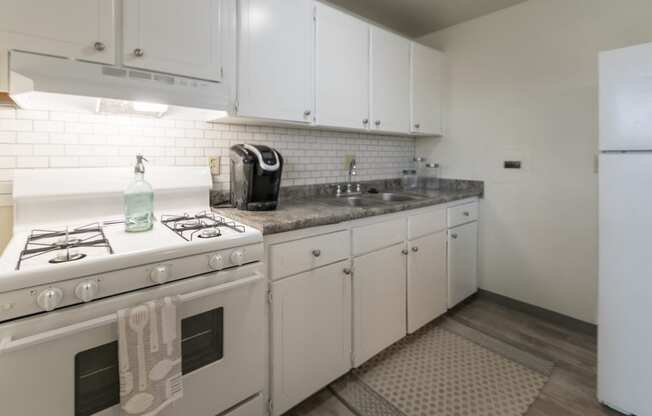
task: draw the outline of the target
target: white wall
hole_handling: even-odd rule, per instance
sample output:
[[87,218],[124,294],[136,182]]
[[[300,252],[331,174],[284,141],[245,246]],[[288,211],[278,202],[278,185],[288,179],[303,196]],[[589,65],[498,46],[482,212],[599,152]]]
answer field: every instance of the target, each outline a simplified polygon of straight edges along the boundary
[[[485,199],[482,204],[480,277],[482,288],[591,322],[596,322],[597,264],[597,176],[594,163],[598,140],[597,51],[652,41],[652,0],[530,0],[519,5],[425,36],[421,41],[446,52],[449,68],[446,135],[442,140],[423,139],[417,143],[417,153],[441,162],[443,176],[485,180]],[[501,169],[503,160],[522,160],[524,168],[518,172]]]

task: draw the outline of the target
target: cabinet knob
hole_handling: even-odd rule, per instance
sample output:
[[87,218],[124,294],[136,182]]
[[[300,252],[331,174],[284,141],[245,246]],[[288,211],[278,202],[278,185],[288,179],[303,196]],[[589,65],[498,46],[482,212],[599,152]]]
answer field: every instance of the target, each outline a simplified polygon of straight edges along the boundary
[[362,120],[363,125],[366,125],[364,126],[368,125],[369,121],[370,120],[366,118]]
[[381,125],[381,121],[380,120],[376,120],[375,123],[376,126],[380,126]]
[[344,267],[343,272],[346,275],[350,275],[352,274],[352,270],[349,268],[345,268]]
[[144,56],[144,50],[140,48],[135,48],[133,52],[136,57],[140,57]]
[[414,252],[418,252],[419,251],[419,247],[415,246],[416,247],[412,247],[412,251]]
[[414,124],[414,128],[416,129],[420,129],[420,124],[418,123],[416,124]]
[[312,255],[317,258],[321,256],[321,250],[317,249],[313,249],[315,250],[312,250]]
[[97,51],[104,51],[106,47],[104,43],[100,42],[95,42],[94,45],[94,49]]
[[457,233],[453,233],[452,235],[451,233],[451,238],[456,239],[458,238],[458,234]]
[[309,116],[310,116],[312,112],[310,111],[312,110],[307,110],[305,111],[304,112],[304,116],[308,117]]
[[408,255],[408,250],[406,249],[404,249],[400,252],[404,255]]
[[463,212],[463,216],[469,217],[470,215],[470,213],[468,212]]

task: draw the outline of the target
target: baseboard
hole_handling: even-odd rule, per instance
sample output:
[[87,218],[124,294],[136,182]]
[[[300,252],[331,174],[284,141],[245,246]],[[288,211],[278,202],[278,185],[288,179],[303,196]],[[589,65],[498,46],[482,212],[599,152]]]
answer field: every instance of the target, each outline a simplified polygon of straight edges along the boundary
[[482,289],[478,291],[477,297],[491,300],[501,305],[526,313],[559,325],[571,330],[594,336],[597,336],[597,325],[583,321],[543,308],[536,306],[508,297]]

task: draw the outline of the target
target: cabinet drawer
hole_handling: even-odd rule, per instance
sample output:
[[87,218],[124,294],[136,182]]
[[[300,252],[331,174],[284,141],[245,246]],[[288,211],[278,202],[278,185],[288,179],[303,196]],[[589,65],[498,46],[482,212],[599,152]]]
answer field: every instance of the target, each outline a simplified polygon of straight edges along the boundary
[[349,231],[340,231],[335,233],[317,236],[289,242],[277,244],[270,247],[270,273],[273,280],[332,263],[349,257],[350,248]]
[[429,212],[417,215],[410,216],[408,219],[408,239],[411,240],[439,231],[447,229],[446,209],[440,208]]
[[449,228],[453,227],[470,222],[478,220],[478,204],[479,203],[475,202],[470,203],[448,208],[448,226]]
[[374,251],[404,241],[406,237],[406,232],[405,219],[401,218],[393,220],[369,225],[353,229],[353,252],[354,256]]

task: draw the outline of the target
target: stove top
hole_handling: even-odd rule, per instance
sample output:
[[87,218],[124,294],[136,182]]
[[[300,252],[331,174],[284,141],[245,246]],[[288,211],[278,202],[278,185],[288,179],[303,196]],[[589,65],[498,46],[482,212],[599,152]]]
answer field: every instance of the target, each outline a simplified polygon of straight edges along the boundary
[[205,239],[217,238],[222,236],[221,229],[227,228],[243,234],[246,230],[245,226],[226,219],[211,212],[204,211],[194,215],[185,214],[181,215],[162,215],[161,222],[172,231],[187,241],[192,241],[196,238]]
[[66,227],[54,230],[43,230],[39,229],[33,230],[27,235],[24,248],[20,253],[16,266],[16,270],[33,265],[40,265],[45,263],[58,264],[81,260],[89,256],[94,257],[113,254],[113,250],[104,233],[103,225],[99,223],[92,223],[80,227],[72,228]]

